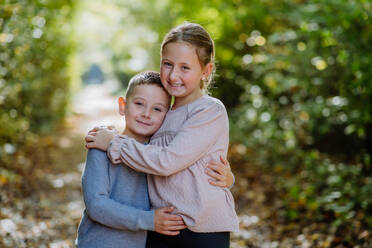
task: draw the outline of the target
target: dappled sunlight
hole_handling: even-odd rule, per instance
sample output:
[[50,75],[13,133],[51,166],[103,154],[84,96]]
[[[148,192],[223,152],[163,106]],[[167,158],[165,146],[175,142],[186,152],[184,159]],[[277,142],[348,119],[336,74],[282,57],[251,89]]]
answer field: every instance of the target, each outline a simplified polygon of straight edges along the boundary
[[117,1],[97,0],[61,1],[42,0],[36,1],[5,1],[0,7],[0,247],[21,247],[62,248],[73,247],[78,224],[84,207],[81,192],[81,179],[86,153],[84,137],[92,127],[112,125],[122,132],[126,121],[118,112],[118,97],[122,96],[131,76],[143,70],[159,70],[161,40],[170,28],[185,21],[200,22],[210,33],[216,46],[215,52],[216,72],[211,93],[225,104],[230,120],[230,149],[228,157],[237,181],[232,189],[240,222],[240,231],[231,235],[231,248],[276,248],[299,247],[365,248],[372,246],[372,145],[372,86],[371,82],[372,3],[368,1],[298,1],[294,0],[250,1],[209,1],[133,0]]

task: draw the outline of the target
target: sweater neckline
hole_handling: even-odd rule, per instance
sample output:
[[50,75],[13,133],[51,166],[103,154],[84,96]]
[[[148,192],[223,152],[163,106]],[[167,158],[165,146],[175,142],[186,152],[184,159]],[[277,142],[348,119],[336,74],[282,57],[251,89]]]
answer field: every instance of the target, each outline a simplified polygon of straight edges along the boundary
[[202,99],[208,96],[208,94],[203,94],[203,95],[196,99],[191,102],[181,106],[176,109],[172,110],[174,109],[171,109],[167,112],[173,113],[171,112],[175,112],[181,109],[186,108],[186,107],[196,103],[197,102]]

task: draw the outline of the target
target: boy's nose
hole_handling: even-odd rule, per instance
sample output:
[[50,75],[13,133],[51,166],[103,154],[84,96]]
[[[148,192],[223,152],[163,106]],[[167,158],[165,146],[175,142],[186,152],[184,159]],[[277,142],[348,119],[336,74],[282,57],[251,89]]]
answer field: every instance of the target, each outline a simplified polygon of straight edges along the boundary
[[142,113],[144,117],[149,118],[150,116],[150,109],[146,109],[148,108],[144,109],[143,113]]

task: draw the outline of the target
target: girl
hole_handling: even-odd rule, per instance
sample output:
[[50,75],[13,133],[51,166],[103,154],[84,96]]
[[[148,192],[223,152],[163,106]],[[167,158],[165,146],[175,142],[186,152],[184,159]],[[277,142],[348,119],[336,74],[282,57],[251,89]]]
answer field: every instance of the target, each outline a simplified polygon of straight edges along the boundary
[[107,130],[101,130],[86,138],[88,148],[94,148],[106,149],[108,143],[111,142],[107,153],[112,162],[117,164],[122,162],[136,170],[150,174],[148,178],[150,200],[153,207],[175,206],[177,214],[181,216],[188,227],[177,236],[167,236],[150,232],[148,238],[147,247],[204,247],[225,248],[229,247],[229,232],[238,230],[238,220],[234,207],[234,201],[231,193],[227,188],[217,187],[208,184],[205,173],[208,163],[213,160],[219,160],[220,156],[226,157],[229,142],[228,117],[224,106],[219,100],[207,95],[207,87],[211,81],[214,64],[214,43],[207,31],[200,25],[192,23],[185,23],[171,30],[164,39],[161,46],[161,68],[160,73],[162,84],[169,93],[175,97],[174,104],[167,114],[162,126],[153,136],[148,145],[144,145],[131,138],[121,135],[115,135]]

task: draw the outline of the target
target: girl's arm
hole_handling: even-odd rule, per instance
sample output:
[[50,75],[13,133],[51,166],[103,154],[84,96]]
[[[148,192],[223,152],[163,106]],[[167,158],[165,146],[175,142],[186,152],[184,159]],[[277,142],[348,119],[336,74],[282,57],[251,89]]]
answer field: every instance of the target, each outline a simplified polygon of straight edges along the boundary
[[[233,186],[235,179],[230,166],[229,162],[220,155],[220,162],[214,161],[215,160],[210,161],[205,171],[211,178],[208,180],[210,184],[215,186],[222,187],[227,187],[231,188]],[[95,127],[94,129],[90,130],[88,134],[85,139],[86,139],[87,145],[86,143],[87,148],[96,148],[101,150],[106,151],[113,137],[118,133],[113,127],[109,128],[101,127]]]
[[105,152],[93,149],[88,150],[87,160],[82,179],[82,183],[83,195],[87,213],[90,218],[104,225],[117,229],[130,230],[134,231],[143,230],[154,230],[167,235],[177,235],[179,230],[185,228],[181,217],[171,214],[172,210],[171,208],[163,208],[152,211],[147,211],[116,202],[110,198],[110,186],[108,172],[108,167],[110,164]]
[[[218,103],[214,103],[207,106],[201,107],[196,109],[191,112],[189,117],[172,141],[167,147],[162,147],[151,145],[144,145],[131,138],[121,135],[116,135],[113,139],[107,153],[112,162],[117,164],[122,162],[127,165],[138,171],[156,175],[167,176],[182,170],[193,164],[207,153],[217,141],[220,135],[224,135],[228,140],[228,121],[226,111],[223,105]],[[221,150],[221,153],[226,152]]]

